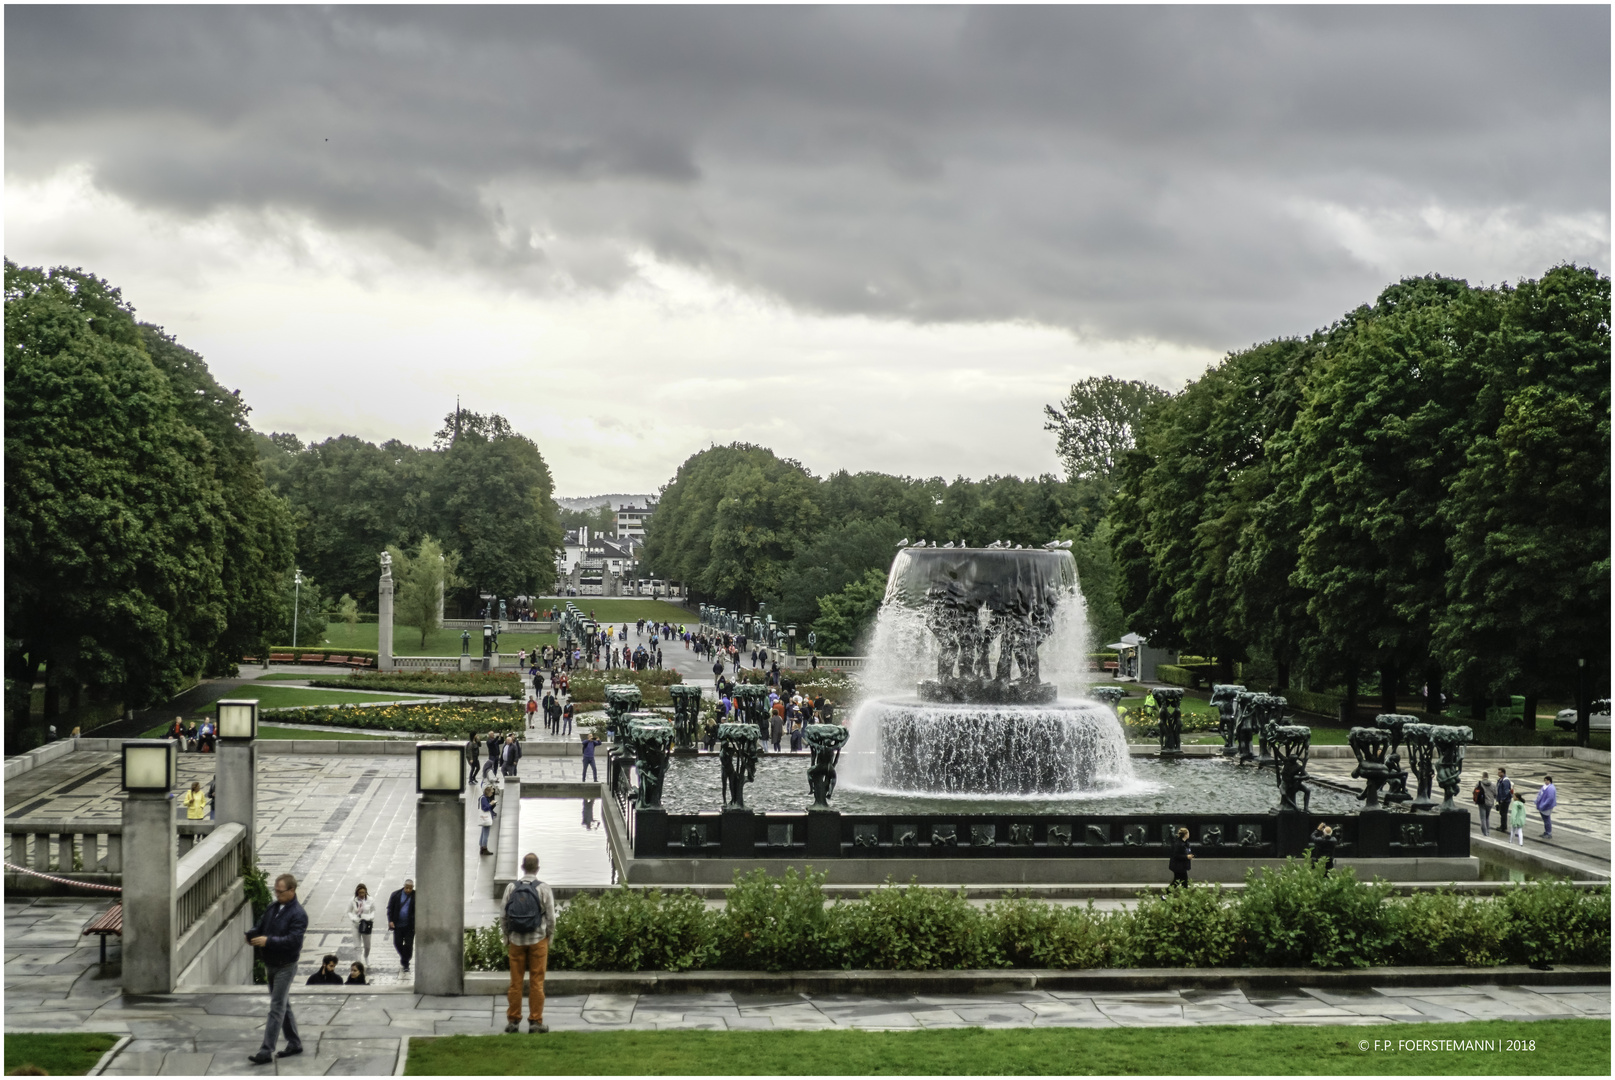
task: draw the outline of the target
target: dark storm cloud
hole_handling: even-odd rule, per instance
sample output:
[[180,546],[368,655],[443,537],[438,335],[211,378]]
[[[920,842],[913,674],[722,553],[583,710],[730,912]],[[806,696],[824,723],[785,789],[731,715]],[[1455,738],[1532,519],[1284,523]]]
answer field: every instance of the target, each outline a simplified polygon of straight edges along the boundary
[[[480,8],[40,8],[6,9],[7,170],[31,178],[84,161],[102,186],[138,203],[190,216],[229,209],[301,212],[331,228],[383,234],[536,288],[562,279],[610,288],[632,272],[627,253],[641,248],[807,309],[931,320],[1031,319],[1109,335],[1147,334],[1217,346],[1306,329],[1377,292],[1384,279],[1297,207],[1324,203],[1395,221],[1431,207],[1462,216],[1503,213],[1523,232],[1552,217],[1599,215],[1609,202],[1609,12],[1607,8]],[[1606,260],[1606,236],[1558,257]],[[1448,265],[1403,268],[1466,273]]]

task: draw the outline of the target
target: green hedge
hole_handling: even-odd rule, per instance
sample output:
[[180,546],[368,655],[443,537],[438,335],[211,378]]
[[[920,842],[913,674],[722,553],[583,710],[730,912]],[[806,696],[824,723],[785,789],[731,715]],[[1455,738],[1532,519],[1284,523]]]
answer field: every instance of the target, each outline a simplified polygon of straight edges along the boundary
[[262,716],[266,722],[293,723],[383,731],[404,731],[455,741],[463,741],[473,734],[484,735],[491,729],[517,731],[525,730],[525,717],[520,704],[476,702],[427,703],[366,706],[309,707],[265,710]]
[[673,669],[637,671],[623,668],[599,672],[585,671],[571,673],[567,690],[572,701],[579,704],[605,702],[605,686],[613,684],[632,684],[639,687],[644,705],[671,705],[671,697],[665,687],[683,682],[681,674]]
[[1280,692],[1287,702],[1290,709],[1309,712],[1333,718],[1338,718],[1345,698],[1344,694],[1331,692],[1307,691],[1291,688]]
[[283,645],[270,647],[269,653],[290,653],[294,655],[294,662],[305,660],[322,661],[327,657],[332,655],[368,658],[375,661],[379,655],[377,650],[332,648],[324,649],[309,649]]
[[[581,895],[560,911],[549,962],[557,970],[621,971],[710,969],[775,971],[819,969],[922,970],[1009,967],[1056,968],[1299,966],[1333,968],[1398,964],[1607,963],[1610,946],[1610,888],[1587,891],[1562,883],[1529,883],[1495,897],[1460,897],[1448,891],[1397,898],[1385,882],[1360,883],[1348,867],[1325,876],[1321,866],[1291,859],[1282,869],[1250,870],[1242,893],[1201,885],[1140,896],[1135,910],[1108,912],[1017,897],[975,908],[960,890],[888,883],[856,901],[825,902],[822,872],[771,878],[761,869],[736,877],[723,911],[709,910],[694,894],[620,889],[597,896]],[[506,967],[496,930],[466,930],[468,970],[497,970]]]
[[309,680],[311,686],[344,689],[446,694],[468,696],[515,696],[520,693],[521,685],[520,677],[513,673],[485,672],[398,671],[394,672],[362,672],[336,678],[317,678]]

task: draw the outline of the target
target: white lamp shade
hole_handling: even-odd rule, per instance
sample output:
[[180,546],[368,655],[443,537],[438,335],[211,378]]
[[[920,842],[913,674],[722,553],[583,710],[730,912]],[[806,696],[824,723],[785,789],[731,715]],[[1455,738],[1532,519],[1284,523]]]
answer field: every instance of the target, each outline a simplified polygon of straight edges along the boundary
[[225,699],[217,702],[218,735],[222,738],[237,739],[251,739],[256,737],[259,703],[257,699]]
[[129,791],[167,792],[175,786],[177,778],[176,744],[171,740],[139,740],[125,742],[123,746],[123,789]]
[[459,743],[417,743],[417,791],[422,792],[446,792],[458,794],[464,788],[465,764],[464,749]]

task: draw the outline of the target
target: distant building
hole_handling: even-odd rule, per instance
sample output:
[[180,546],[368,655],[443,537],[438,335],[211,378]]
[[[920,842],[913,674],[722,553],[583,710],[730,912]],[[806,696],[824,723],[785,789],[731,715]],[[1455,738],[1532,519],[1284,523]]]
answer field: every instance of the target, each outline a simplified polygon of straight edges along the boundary
[[617,509],[614,529],[616,537],[644,539],[646,522],[656,507],[654,503],[647,502],[645,506],[641,507],[635,504],[620,504]]

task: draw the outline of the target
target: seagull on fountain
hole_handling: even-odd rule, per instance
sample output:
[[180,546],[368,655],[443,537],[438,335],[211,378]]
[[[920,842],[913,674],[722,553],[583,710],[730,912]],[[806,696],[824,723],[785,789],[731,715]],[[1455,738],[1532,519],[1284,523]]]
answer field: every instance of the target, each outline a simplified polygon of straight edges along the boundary
[[926,541],[923,539],[919,539],[914,546],[920,548],[924,548],[926,545]]
[[905,537],[897,543],[896,547],[900,549],[909,546],[909,541],[907,537]]
[[953,541],[949,541],[945,543],[944,542],[943,547],[947,549],[950,549],[954,547]]
[[1059,543],[1059,547],[1063,550],[1069,550],[1072,546],[1072,541],[1068,539]]

